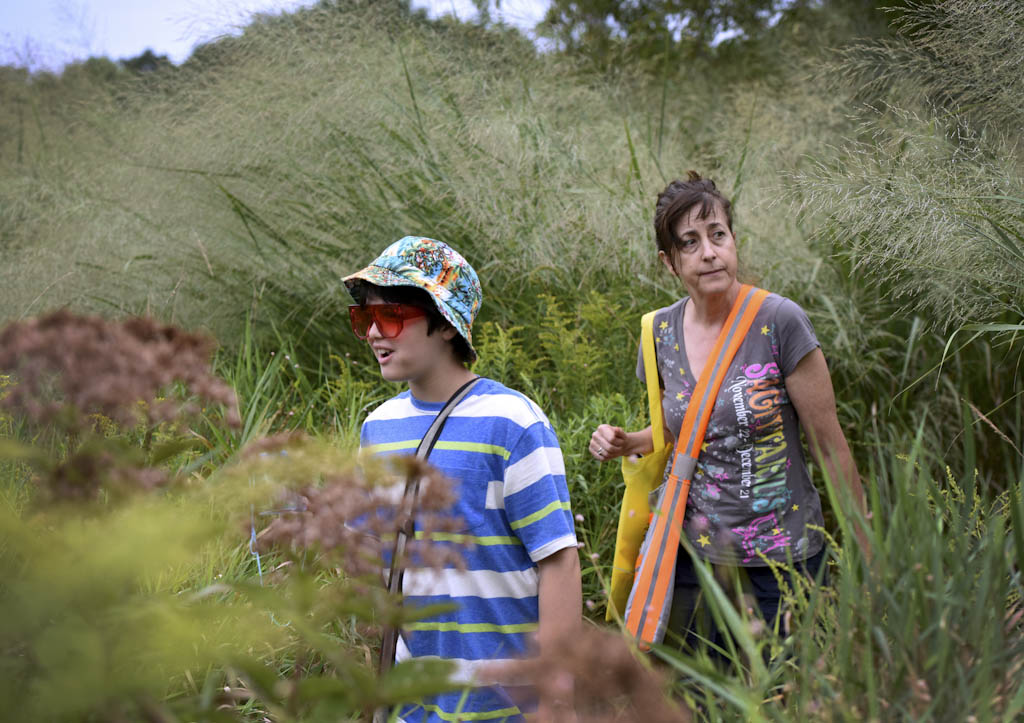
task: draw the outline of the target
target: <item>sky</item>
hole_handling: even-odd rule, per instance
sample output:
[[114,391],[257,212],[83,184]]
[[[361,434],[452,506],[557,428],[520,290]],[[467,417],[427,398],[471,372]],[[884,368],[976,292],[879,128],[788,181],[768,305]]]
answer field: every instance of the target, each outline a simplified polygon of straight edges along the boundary
[[[105,56],[115,59],[135,57],[150,48],[158,55],[167,55],[173,63],[184,62],[195,45],[223,34],[238,31],[253,12],[280,12],[311,4],[312,0],[0,0],[0,65],[17,65],[31,68],[56,70],[69,62],[95,56]],[[499,13],[506,22],[528,30],[540,20],[547,5],[547,0],[500,0]],[[473,0],[413,0],[413,6],[426,8],[431,16],[454,14],[464,21],[476,16]]]

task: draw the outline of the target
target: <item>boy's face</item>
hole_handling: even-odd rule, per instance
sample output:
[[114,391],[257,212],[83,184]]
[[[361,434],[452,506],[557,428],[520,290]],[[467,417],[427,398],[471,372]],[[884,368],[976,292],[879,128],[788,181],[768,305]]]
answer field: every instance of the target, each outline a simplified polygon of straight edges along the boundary
[[[437,330],[432,334],[428,334],[428,319],[423,316],[404,320],[402,329],[396,337],[384,338],[374,323],[367,331],[367,340],[379,365],[383,379],[394,382],[409,382],[414,385],[423,381],[439,368],[452,354],[452,347],[449,342],[457,332],[452,328]],[[379,295],[370,290],[365,300],[366,305],[385,303]]]

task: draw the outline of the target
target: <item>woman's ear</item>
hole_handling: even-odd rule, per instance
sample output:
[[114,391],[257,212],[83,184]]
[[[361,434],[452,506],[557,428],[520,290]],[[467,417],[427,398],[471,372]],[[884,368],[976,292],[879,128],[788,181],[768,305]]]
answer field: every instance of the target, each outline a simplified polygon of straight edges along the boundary
[[658,250],[658,256],[661,261],[672,275],[678,277],[678,275],[672,263],[671,257],[663,250]]

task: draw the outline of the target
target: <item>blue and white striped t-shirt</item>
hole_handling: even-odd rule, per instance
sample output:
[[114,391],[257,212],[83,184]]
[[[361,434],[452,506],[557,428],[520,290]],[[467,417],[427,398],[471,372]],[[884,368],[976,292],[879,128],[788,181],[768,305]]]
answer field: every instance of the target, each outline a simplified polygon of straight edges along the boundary
[[[465,522],[460,536],[473,545],[463,553],[467,570],[408,570],[403,584],[407,605],[455,603],[453,610],[415,622],[402,632],[397,658],[436,656],[455,661],[458,680],[474,681],[478,666],[524,656],[538,627],[538,561],[562,549],[577,546],[561,451],[548,419],[533,401],[493,380],[481,379],[450,415],[428,461],[455,482],[458,499],[453,514]],[[361,430],[361,451],[370,455],[412,454],[443,404],[421,402],[405,391],[371,412]],[[491,686],[436,696],[416,705],[403,707],[400,716],[409,723],[463,720],[521,720],[520,710],[504,688]]]

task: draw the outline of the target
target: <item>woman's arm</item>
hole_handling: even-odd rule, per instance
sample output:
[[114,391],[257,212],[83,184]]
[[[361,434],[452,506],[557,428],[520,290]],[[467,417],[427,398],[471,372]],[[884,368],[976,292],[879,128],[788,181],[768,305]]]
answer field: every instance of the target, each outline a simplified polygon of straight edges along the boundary
[[653,437],[651,427],[634,432],[626,432],[622,428],[602,423],[593,433],[589,446],[590,453],[601,462],[623,456],[635,454],[643,455],[653,451]]
[[[589,451],[597,459],[602,462],[628,455],[644,455],[654,452],[652,426],[633,432],[626,432],[622,428],[606,424],[601,424],[594,430],[589,446]],[[665,426],[664,431],[664,439],[672,442],[673,436]],[[662,390],[659,400],[664,396]]]
[[[793,372],[785,377],[786,390],[808,439],[813,456],[823,468],[832,482],[847,492],[849,498],[867,520],[867,510],[863,488],[847,442],[838,421],[833,385],[825,358],[820,348],[816,348],[803,357]],[[863,548],[869,552],[865,530],[854,521],[854,531]]]

